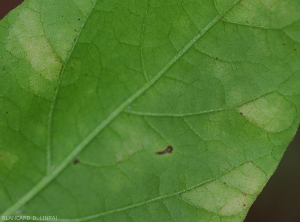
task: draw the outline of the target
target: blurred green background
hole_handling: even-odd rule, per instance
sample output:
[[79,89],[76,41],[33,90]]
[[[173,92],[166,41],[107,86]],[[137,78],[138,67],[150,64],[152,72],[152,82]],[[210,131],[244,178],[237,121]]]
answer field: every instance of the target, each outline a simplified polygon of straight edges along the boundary
[[[300,222],[300,151],[299,147],[300,141],[300,131],[298,128],[298,133],[286,151],[281,162],[277,170],[252,206],[246,218],[245,222]],[[23,0],[0,0],[0,20],[11,10],[23,2]]]

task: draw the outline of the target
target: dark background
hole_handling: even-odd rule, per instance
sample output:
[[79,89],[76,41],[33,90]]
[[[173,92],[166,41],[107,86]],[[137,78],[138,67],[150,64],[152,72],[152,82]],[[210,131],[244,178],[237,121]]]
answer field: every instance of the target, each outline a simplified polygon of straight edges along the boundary
[[[288,148],[283,157],[276,172],[271,178],[262,192],[252,206],[246,218],[245,222],[300,222],[300,151],[299,147],[300,141],[300,129]],[[0,0],[0,20],[11,10],[24,1],[22,0]]]

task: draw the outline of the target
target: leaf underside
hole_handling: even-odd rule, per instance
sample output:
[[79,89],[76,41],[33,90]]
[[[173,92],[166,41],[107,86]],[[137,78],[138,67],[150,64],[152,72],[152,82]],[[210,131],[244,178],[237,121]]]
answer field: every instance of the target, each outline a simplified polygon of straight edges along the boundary
[[0,184],[0,209],[3,216],[16,215],[55,215],[61,221],[243,221],[251,205],[275,170],[287,146],[292,139],[299,124],[300,94],[300,3],[296,0],[211,0],[207,1],[193,0],[144,0],[140,1],[92,0],[27,0],[0,22]]

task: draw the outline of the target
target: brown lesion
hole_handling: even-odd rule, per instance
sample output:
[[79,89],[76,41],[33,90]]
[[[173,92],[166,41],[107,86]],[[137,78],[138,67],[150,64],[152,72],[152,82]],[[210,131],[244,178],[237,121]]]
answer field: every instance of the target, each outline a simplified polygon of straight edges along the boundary
[[76,165],[80,163],[79,159],[76,158],[73,162],[74,165]]
[[169,145],[170,146],[167,146],[165,150],[161,151],[155,152],[156,153],[154,154],[161,155],[168,153],[172,153],[173,151],[173,147]]

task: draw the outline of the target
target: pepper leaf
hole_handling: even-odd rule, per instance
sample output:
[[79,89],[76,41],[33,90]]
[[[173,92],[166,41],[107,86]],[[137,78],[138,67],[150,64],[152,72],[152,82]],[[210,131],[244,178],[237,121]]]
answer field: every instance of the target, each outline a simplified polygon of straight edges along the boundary
[[251,205],[275,170],[286,148],[295,134],[299,123],[300,97],[300,2],[296,0],[122,0],[69,0],[59,1],[26,0],[21,6],[14,10],[0,22],[0,198],[1,222],[8,219],[17,220],[13,216],[27,216],[32,220],[43,220],[40,215],[54,216],[60,221],[243,221]]

